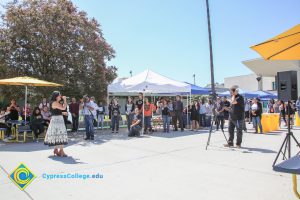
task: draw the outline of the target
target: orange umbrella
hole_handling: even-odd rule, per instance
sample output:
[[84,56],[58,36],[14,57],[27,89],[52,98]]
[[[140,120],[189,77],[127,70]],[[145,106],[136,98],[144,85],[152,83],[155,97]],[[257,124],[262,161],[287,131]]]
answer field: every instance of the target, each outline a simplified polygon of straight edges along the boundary
[[261,55],[264,59],[269,60],[300,60],[300,24],[299,24],[294,27],[280,34],[275,37],[264,42],[253,46],[251,48]]

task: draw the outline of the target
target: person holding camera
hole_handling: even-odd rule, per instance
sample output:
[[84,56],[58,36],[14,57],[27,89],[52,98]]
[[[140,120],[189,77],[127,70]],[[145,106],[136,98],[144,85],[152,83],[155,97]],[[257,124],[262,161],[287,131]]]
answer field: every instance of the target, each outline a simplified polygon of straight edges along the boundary
[[95,109],[95,108],[92,103],[90,98],[87,95],[83,97],[83,108],[82,112],[84,116],[85,126],[86,133],[86,137],[85,140],[94,140],[94,123],[93,125],[94,120],[94,116],[93,112]]
[[241,148],[242,139],[244,124],[244,100],[243,96],[240,95],[235,87],[230,88],[231,100],[231,105],[229,117],[229,125],[228,129],[229,135],[228,144],[223,145],[226,147],[233,147],[234,133],[235,128],[237,131],[237,135],[236,146],[237,148]]

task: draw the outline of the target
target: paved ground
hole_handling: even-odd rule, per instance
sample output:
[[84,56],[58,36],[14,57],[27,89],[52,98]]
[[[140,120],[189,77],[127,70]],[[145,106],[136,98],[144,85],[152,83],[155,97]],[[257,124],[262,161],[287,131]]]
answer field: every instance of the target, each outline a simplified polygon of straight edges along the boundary
[[[98,133],[95,141],[87,142],[82,140],[82,134],[72,138],[65,151],[71,156],[67,158],[53,157],[50,149],[42,143],[10,144],[0,143],[0,199],[7,200],[39,199],[43,200],[52,199],[58,200],[77,199],[140,200],[200,200],[215,200],[219,199],[230,200],[276,200],[295,199],[292,191],[291,178],[289,174],[274,173],[271,166],[277,151],[284,137],[283,132],[277,132],[266,135],[258,135],[250,133],[244,133],[243,149],[231,149],[223,148],[224,138],[220,131],[213,134],[211,144],[206,152],[205,147],[208,135],[207,129],[199,132],[175,132],[168,134],[158,133],[140,138],[127,138],[126,134],[112,135],[108,133]],[[7,177],[7,173],[11,172],[20,162],[24,162],[38,177],[23,191],[19,190]],[[104,175],[103,179],[93,180],[75,180],[70,179],[46,180],[42,178],[42,173],[88,173],[92,174],[99,173]],[[295,130],[295,135],[299,138],[300,130]]]

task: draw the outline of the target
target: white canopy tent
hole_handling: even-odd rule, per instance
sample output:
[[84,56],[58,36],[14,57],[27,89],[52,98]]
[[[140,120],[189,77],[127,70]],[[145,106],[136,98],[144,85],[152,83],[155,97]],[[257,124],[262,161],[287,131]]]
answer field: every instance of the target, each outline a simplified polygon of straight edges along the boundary
[[132,77],[121,81],[119,82],[115,82],[108,86],[108,92],[111,93],[137,93],[141,92],[157,94],[189,94],[191,91],[191,86],[188,84],[182,82],[176,81],[167,77],[163,76],[148,69],[143,72]]
[[191,85],[182,82],[176,81],[147,69],[143,72],[132,77],[124,80],[114,82],[108,86],[108,103],[109,101],[109,95],[118,95],[122,96],[132,94],[142,93],[144,94],[159,95],[171,95],[178,94],[187,95],[187,102],[191,93]]

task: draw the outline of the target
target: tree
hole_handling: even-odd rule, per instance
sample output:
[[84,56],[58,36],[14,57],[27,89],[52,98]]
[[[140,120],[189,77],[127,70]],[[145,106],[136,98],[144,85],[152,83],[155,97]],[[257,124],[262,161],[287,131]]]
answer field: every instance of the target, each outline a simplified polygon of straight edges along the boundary
[[[89,19],[84,11],[79,11],[70,0],[25,0],[19,1],[15,0],[6,4],[0,27],[0,69],[5,77],[21,76],[26,75],[58,83],[63,84],[64,88],[59,88],[63,93],[69,96],[81,96],[84,94],[92,95],[101,100],[105,97],[108,84],[112,82],[116,77],[117,68],[113,66],[107,66],[106,62],[115,57],[115,52],[111,46],[105,40],[99,23],[94,19]],[[32,93],[41,96],[48,96],[54,88],[41,87],[34,88]]]

